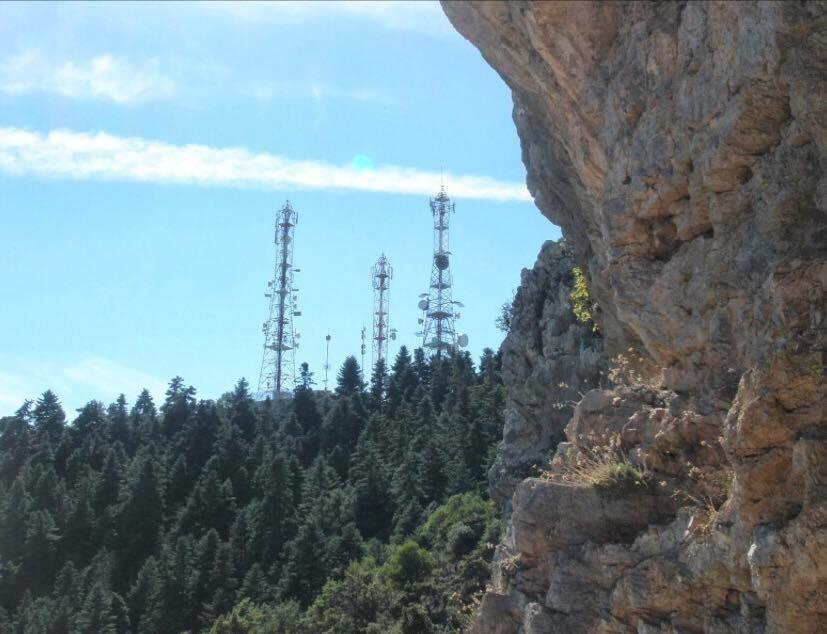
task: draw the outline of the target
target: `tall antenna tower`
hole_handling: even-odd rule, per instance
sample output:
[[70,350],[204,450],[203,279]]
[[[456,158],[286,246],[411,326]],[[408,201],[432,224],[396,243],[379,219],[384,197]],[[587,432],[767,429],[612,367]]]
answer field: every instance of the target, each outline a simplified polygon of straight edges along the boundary
[[467,335],[456,335],[455,320],[460,318],[460,313],[454,311],[456,307],[463,307],[462,303],[452,299],[452,276],[450,268],[450,255],[449,240],[450,218],[456,209],[446,193],[443,186],[437,196],[429,201],[434,223],[434,237],[432,269],[429,292],[420,295],[419,307],[423,312],[423,317],[419,321],[423,326],[422,333],[417,333],[423,337],[423,348],[437,358],[459,346],[464,348],[468,343]]
[[393,270],[386,256],[382,253],[371,270],[374,294],[372,362],[373,367],[381,359],[387,360],[389,340],[396,339],[396,331],[390,328],[389,313],[389,299],[390,282],[393,276]]
[[360,370],[364,380],[365,372],[365,368],[366,340],[366,327],[363,325],[361,329],[361,335],[360,333],[361,341],[360,351],[361,353],[361,363]]
[[299,334],[294,331],[293,318],[302,314],[296,308],[297,289],[293,287],[293,275],[300,269],[293,269],[293,253],[294,233],[298,215],[287,200],[276,215],[275,226],[276,261],[273,279],[268,282],[268,291],[265,296],[270,299],[269,318],[263,325],[265,339],[263,356],[259,381],[259,392],[262,396],[269,395],[278,400],[293,388],[295,381],[295,351],[298,347],[297,341]]
[[324,376],[324,391],[327,392],[328,390],[328,378],[330,366],[329,359],[329,355],[331,336],[329,331],[325,338],[326,344],[326,354],[324,366],[325,375]]

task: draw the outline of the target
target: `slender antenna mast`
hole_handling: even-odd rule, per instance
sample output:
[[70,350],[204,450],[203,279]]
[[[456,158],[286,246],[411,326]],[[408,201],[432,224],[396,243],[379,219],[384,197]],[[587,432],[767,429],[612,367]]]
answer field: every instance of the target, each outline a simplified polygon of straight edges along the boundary
[[374,293],[372,363],[374,367],[381,359],[387,359],[389,339],[396,339],[396,331],[390,328],[389,313],[389,300],[390,282],[393,276],[393,270],[384,254],[381,254],[371,271]]
[[324,389],[326,393],[328,389],[328,377],[330,366],[329,359],[329,355],[331,336],[328,331],[328,333],[325,338],[326,342],[326,355],[324,367],[325,372],[324,383]]
[[297,289],[293,287],[293,275],[300,269],[293,269],[293,253],[294,231],[297,221],[297,214],[287,200],[282,208],[276,213],[275,230],[276,259],[274,277],[268,284],[268,292],[264,295],[270,299],[269,317],[262,327],[265,338],[263,357],[259,381],[259,392],[262,396],[269,395],[276,399],[280,399],[293,388],[295,380],[295,351],[298,347],[297,339],[300,335],[294,331],[293,317],[302,315],[296,308]]
[[364,371],[366,348],[366,327],[363,325],[361,329],[361,344],[360,348],[361,354],[361,370],[364,380]]
[[424,316],[418,322],[424,326],[422,332],[417,334],[423,338],[423,348],[433,356],[438,358],[459,346],[464,348],[468,343],[467,335],[457,335],[454,322],[461,317],[460,313],[455,311],[455,307],[462,307],[463,303],[452,300],[452,274],[450,268],[450,257],[449,240],[450,218],[456,209],[446,193],[443,186],[437,196],[429,201],[434,223],[434,238],[432,268],[429,293],[421,293],[418,305]]

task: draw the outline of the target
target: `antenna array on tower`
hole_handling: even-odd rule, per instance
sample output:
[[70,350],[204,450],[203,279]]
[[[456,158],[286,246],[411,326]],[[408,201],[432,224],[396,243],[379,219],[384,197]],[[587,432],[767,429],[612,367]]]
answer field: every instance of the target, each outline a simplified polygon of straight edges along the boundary
[[390,328],[389,311],[389,300],[390,282],[393,276],[393,270],[386,257],[383,253],[371,270],[374,295],[372,362],[374,366],[381,360],[387,360],[389,340],[396,338],[396,331]]
[[454,206],[443,187],[437,196],[429,201],[434,223],[434,239],[432,268],[429,293],[422,293],[418,306],[424,313],[422,318],[423,328],[421,335],[423,339],[423,348],[431,354],[439,357],[458,346],[465,347],[469,340],[466,335],[456,335],[455,320],[460,318],[460,314],[454,309],[463,305],[452,299],[452,275],[450,267],[449,233],[451,216],[455,211]]
[[298,269],[293,269],[293,251],[294,233],[297,222],[297,214],[291,206],[288,200],[277,213],[275,223],[276,262],[273,281],[268,282],[269,317],[262,327],[265,339],[259,382],[259,392],[261,396],[269,395],[277,400],[293,389],[295,381],[295,351],[298,347],[299,334],[294,331],[293,317],[301,314],[296,305],[298,289],[293,287],[293,278]]

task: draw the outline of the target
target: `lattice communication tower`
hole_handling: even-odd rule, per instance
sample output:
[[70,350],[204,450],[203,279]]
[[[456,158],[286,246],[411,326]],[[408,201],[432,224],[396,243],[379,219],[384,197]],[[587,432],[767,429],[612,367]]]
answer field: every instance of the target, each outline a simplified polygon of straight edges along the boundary
[[294,287],[294,274],[301,271],[293,268],[294,235],[298,217],[290,202],[286,201],[282,208],[276,213],[275,230],[276,260],[275,265],[274,278],[268,282],[268,292],[264,295],[269,298],[269,317],[262,327],[265,338],[264,349],[259,381],[259,393],[262,397],[270,396],[276,400],[288,395],[292,390],[295,382],[295,351],[298,347],[299,334],[294,329],[294,317],[302,315],[296,306],[298,289]]
[[462,315],[454,310],[462,306],[462,302],[454,301],[452,297],[453,280],[450,265],[451,252],[449,247],[450,219],[456,208],[442,187],[436,198],[429,200],[434,223],[434,238],[432,268],[429,292],[420,295],[419,307],[423,312],[423,317],[419,320],[423,327],[422,333],[423,347],[431,356],[440,357],[459,346],[464,348],[468,342],[468,336],[456,334],[455,321]]
[[389,311],[390,289],[390,282],[393,276],[393,270],[386,256],[382,254],[371,270],[374,295],[372,349],[372,366],[376,365],[380,359],[387,360],[389,340],[394,340],[396,336],[396,331],[390,327]]

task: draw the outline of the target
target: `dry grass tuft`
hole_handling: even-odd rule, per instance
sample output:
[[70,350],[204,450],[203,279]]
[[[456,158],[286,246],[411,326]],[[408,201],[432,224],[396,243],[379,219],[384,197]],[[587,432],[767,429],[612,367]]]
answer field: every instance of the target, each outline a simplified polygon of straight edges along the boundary
[[684,503],[688,503],[698,508],[690,529],[690,536],[708,534],[716,524],[721,508],[731,493],[733,482],[733,472],[726,459],[722,445],[722,438],[718,439],[712,442],[703,441],[701,444],[712,449],[717,457],[717,464],[711,467],[698,467],[691,463],[688,464],[688,486],[676,490],[674,494],[677,499]]
[[616,385],[621,385],[629,387],[636,387],[640,386],[655,387],[659,386],[661,382],[661,371],[654,362],[642,355],[633,348],[629,348],[626,352],[619,354],[612,359],[608,374],[610,380]]
[[542,478],[576,486],[589,486],[599,488],[612,488],[632,486],[649,486],[652,482],[652,475],[645,466],[636,462],[621,448],[619,437],[616,435],[605,443],[592,445],[588,447],[579,447],[578,451],[569,454],[560,461],[556,469],[544,472]]

